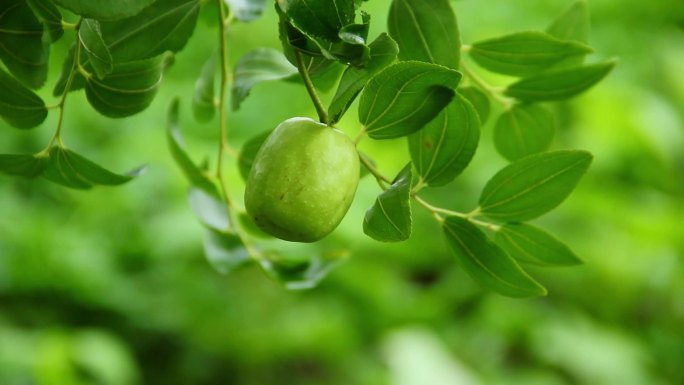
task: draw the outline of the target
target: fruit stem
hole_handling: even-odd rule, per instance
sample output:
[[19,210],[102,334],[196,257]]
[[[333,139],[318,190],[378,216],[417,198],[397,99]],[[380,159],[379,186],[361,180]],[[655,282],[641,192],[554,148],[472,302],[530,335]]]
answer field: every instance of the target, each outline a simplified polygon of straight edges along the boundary
[[296,49],[295,48],[294,53],[296,62],[298,70],[303,80],[310,97],[316,109],[319,119],[321,123],[328,124],[328,116],[325,108],[316,91],[312,81],[306,68],[304,64],[301,52]]

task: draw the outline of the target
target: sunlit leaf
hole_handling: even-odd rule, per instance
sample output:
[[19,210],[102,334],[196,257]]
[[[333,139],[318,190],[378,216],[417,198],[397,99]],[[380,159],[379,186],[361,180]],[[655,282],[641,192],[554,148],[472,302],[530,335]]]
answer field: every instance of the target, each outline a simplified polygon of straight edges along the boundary
[[113,186],[123,184],[131,180],[141,172],[142,168],[136,169],[126,174],[117,174],[107,170],[93,162],[74,152],[65,148],[58,146],[53,146],[49,151],[49,158],[45,169],[43,175],[46,179],[64,186],[76,189],[89,189],[97,185],[106,185]]
[[367,64],[363,67],[355,67],[351,66],[347,68],[342,76],[337,90],[331,102],[328,110],[329,124],[333,124],[340,120],[353,101],[366,84],[370,78],[396,60],[398,52],[398,48],[395,42],[386,34],[381,34],[374,42],[369,45],[370,51],[370,58]]
[[113,60],[108,48],[103,40],[99,22],[93,19],[83,19],[79,31],[79,39],[82,44],[83,49],[90,59],[90,63],[96,74],[101,79],[113,71]]
[[162,64],[159,58],[142,61],[115,65],[113,71],[101,80],[91,76],[86,81],[86,95],[89,102],[98,112],[106,116],[114,118],[126,117],[143,111],[153,100],[162,78]]
[[335,41],[339,40],[338,32],[344,27],[353,23],[355,14],[354,4],[353,0],[279,0],[277,4],[287,17],[290,22],[298,29],[307,35],[316,38],[321,38],[330,41]]
[[381,193],[377,198],[374,204],[366,213],[364,218],[363,227],[364,233],[373,239],[384,242],[397,242],[405,240],[410,237],[412,228],[412,222],[410,200],[410,194],[412,179],[412,171],[411,164],[408,164],[399,174],[388,189]]
[[561,39],[578,41],[584,43],[588,42],[590,27],[590,20],[589,11],[586,0],[577,0],[557,18],[552,23],[547,29],[546,32]]
[[447,106],[455,94],[454,90],[461,78],[461,74],[454,70],[434,64],[412,61],[394,63],[373,77],[365,88],[361,97],[359,107],[359,120],[365,127],[366,131],[371,138],[378,139],[389,139],[408,135],[419,130],[426,124],[437,116],[441,110]]
[[500,248],[488,239],[486,235],[473,224],[463,218],[453,216],[445,218],[442,227],[448,243],[456,258],[458,263],[469,276],[485,287],[506,296],[519,298],[546,295],[546,289],[529,276],[519,265]]
[[224,0],[229,6],[231,11],[239,21],[248,22],[253,21],[258,18],[262,15],[267,5],[267,0]]
[[535,154],[519,159],[501,170],[488,181],[481,194],[479,201],[481,212],[491,218],[508,222],[524,221],[535,218],[557,207],[572,191],[587,170],[592,160],[592,155],[586,151],[570,150],[562,150]]
[[190,206],[200,222],[207,227],[219,231],[226,231],[230,229],[231,225],[228,210],[225,203],[221,200],[220,196],[213,191],[208,191],[204,189],[196,187],[191,187],[188,193],[188,198]]
[[462,96],[457,94],[451,102],[436,118],[431,121],[421,130],[409,136],[408,141],[412,161],[418,173],[429,186],[440,186],[449,183],[465,169],[473,157],[478,144],[480,133],[480,124],[478,115],[474,107]]
[[26,0],[27,3],[32,9],[37,18],[44,24],[45,28],[48,32],[51,41],[54,42],[63,36],[64,32],[62,24],[62,16],[60,11],[51,0]]
[[514,33],[473,43],[469,51],[470,56],[482,67],[494,72],[515,76],[531,76],[548,69],[570,58],[583,57],[592,52],[591,48],[578,42],[559,39],[546,33],[537,31],[527,31]]
[[487,122],[490,112],[491,107],[489,97],[482,91],[478,88],[473,86],[464,86],[458,88],[457,92],[464,97],[473,105],[477,112],[480,120],[481,125],[483,125]]
[[553,113],[544,106],[537,104],[515,104],[509,109],[503,112],[496,122],[494,129],[494,140],[497,151],[508,160],[515,160],[529,155],[547,150],[552,143],[555,133],[555,119]]
[[552,101],[568,99],[588,89],[600,81],[612,70],[616,63],[615,60],[596,64],[589,64],[578,67],[551,71],[525,78],[509,86],[505,92],[506,95],[526,102],[543,101]]
[[241,177],[246,181],[250,172],[258,151],[271,133],[270,131],[261,133],[253,137],[244,144],[240,151],[238,158],[238,166]]
[[29,87],[36,89],[42,86],[47,78],[48,64],[48,47],[43,41],[43,25],[35,15],[25,0],[4,0],[0,12],[0,59],[10,73]]
[[[52,0],[57,4],[83,17],[92,18],[102,20],[114,20],[119,19],[137,14],[157,0],[119,0],[115,1],[107,0]],[[159,0],[162,2],[167,0]]]
[[47,109],[43,100],[36,94],[4,71],[0,67],[0,117],[9,124],[17,128],[24,129],[32,128],[42,123],[47,116]]
[[217,58],[216,55],[212,55],[205,63],[202,68],[199,78],[195,81],[195,87],[193,95],[192,106],[193,114],[196,120],[200,122],[209,122],[214,116],[217,108],[215,101],[215,74]]
[[301,290],[313,288],[335,268],[348,258],[348,252],[326,252],[308,257],[302,256],[292,256],[286,255],[277,251],[270,250],[263,253],[259,262],[264,270],[273,278],[281,282],[287,289],[294,290]]
[[284,55],[275,49],[265,48],[258,48],[242,56],[236,65],[234,71],[232,91],[232,105],[233,109],[238,109],[241,103],[249,94],[253,86],[261,82],[284,79],[289,77],[297,73],[297,69],[288,62]]
[[502,248],[512,257],[522,262],[547,266],[569,266],[581,264],[582,260],[575,255],[567,246],[553,236],[542,230],[528,224],[520,223],[508,223],[501,227],[496,233],[495,242]]
[[388,32],[398,44],[400,49],[399,56],[400,60],[413,60],[439,64],[454,69],[458,69],[460,60],[460,35],[455,15],[448,0],[393,0],[391,4],[388,22]]
[[31,178],[40,175],[47,165],[47,158],[46,156],[30,154],[0,154],[0,172],[10,175]]

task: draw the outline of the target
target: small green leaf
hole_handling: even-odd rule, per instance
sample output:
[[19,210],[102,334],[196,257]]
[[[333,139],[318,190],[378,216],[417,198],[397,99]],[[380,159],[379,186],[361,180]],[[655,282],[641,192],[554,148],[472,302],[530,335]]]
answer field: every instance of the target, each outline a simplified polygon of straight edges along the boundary
[[231,11],[235,16],[239,20],[243,22],[250,22],[255,20],[260,17],[263,13],[267,5],[267,0],[224,0],[229,6]]
[[263,144],[271,133],[270,131],[259,134],[253,137],[246,142],[241,149],[238,158],[238,166],[241,177],[246,181],[248,177],[257,154]]
[[235,66],[234,73],[232,91],[232,106],[234,110],[238,109],[242,101],[244,101],[249,94],[253,86],[261,82],[285,79],[297,73],[297,69],[289,63],[285,56],[277,50],[269,48],[258,48],[243,55]]
[[353,0],[279,0],[277,3],[292,25],[308,36],[319,39],[323,39],[334,42],[339,40],[338,32],[344,27],[353,23],[355,14],[354,4]]
[[406,240],[411,236],[412,224],[410,201],[410,194],[412,179],[412,173],[411,164],[408,164],[398,175],[390,187],[378,196],[373,206],[366,212],[363,224],[363,230],[366,235],[378,241],[385,242],[397,242]]
[[[81,16],[88,18],[92,18],[100,20],[114,20],[119,19],[137,14],[157,0],[119,0],[115,1],[107,0],[52,0],[57,4]],[[158,2],[163,2],[167,0],[161,0]]]
[[82,44],[83,49],[90,59],[90,63],[96,74],[101,80],[108,74],[112,72],[113,68],[113,60],[108,48],[103,40],[99,22],[93,19],[84,19],[79,30],[79,38]]
[[227,274],[251,262],[251,258],[242,241],[237,235],[215,231],[207,228],[205,235],[203,244],[205,256],[213,268],[221,274]]
[[167,51],[177,52],[181,50],[193,33],[199,13],[200,5],[200,0],[159,0],[134,16],[111,22],[100,22],[102,35],[110,51],[115,63],[122,63],[152,58]]
[[0,16],[0,59],[5,65],[8,71],[19,80],[28,86],[35,89],[40,88],[44,83],[47,77],[48,65],[48,47],[43,41],[43,25],[35,15],[25,0],[4,0],[1,7]]
[[463,96],[457,94],[451,102],[436,118],[431,121],[421,130],[409,136],[408,141],[412,161],[422,179],[430,186],[442,186],[452,181],[465,169],[472,159],[477,148],[480,134],[480,125],[479,118],[475,109]]
[[488,119],[490,112],[491,107],[489,97],[482,91],[478,88],[473,86],[465,86],[457,88],[457,92],[468,100],[475,108],[479,116],[481,125],[484,126]]
[[592,160],[592,155],[586,151],[570,150],[561,150],[531,155],[520,159],[503,168],[488,181],[481,194],[479,201],[481,212],[491,218],[508,222],[520,222],[536,218],[558,206],[572,191],[587,170]]
[[522,262],[546,266],[569,266],[583,264],[582,260],[575,255],[567,246],[551,235],[544,231],[528,224],[520,223],[508,223],[501,227],[497,232],[494,241],[512,257]]
[[327,252],[309,257],[285,255],[277,251],[270,250],[263,253],[262,257],[259,261],[263,269],[274,279],[283,283],[286,288],[290,290],[303,290],[313,288],[335,268],[342,263],[348,258],[348,252]]
[[0,154],[0,172],[10,175],[31,178],[35,177],[41,174],[47,165],[47,157],[43,156],[39,156],[32,154]]
[[225,203],[221,199],[219,195],[213,191],[210,192],[198,187],[191,187],[188,194],[189,203],[191,208],[200,222],[207,227],[219,231],[227,231],[231,229],[231,225],[228,210]]
[[528,31],[515,33],[474,43],[469,51],[470,56],[482,67],[491,71],[512,76],[531,76],[548,69],[555,65],[571,58],[583,57],[593,51],[590,47],[575,41],[561,40],[546,33],[535,31]]
[[512,161],[533,154],[547,150],[550,146],[553,140],[555,132],[555,119],[553,113],[546,107],[536,104],[515,104],[501,115],[494,126],[494,140],[497,151],[507,159]]
[[37,126],[43,122],[47,116],[47,109],[43,100],[36,94],[4,71],[0,67],[0,118],[4,119],[7,123],[17,128],[24,129],[28,129]]
[[192,103],[192,107],[193,115],[198,122],[209,122],[214,116],[217,108],[215,101],[215,74],[217,58],[216,55],[212,55],[205,63],[202,68],[200,75],[195,84]]
[[578,41],[586,44],[588,42],[590,27],[590,20],[589,11],[586,0],[578,0],[571,5],[567,10],[556,19],[552,23],[547,29],[546,32],[561,39]]
[[45,27],[48,32],[51,41],[54,42],[58,40],[63,36],[64,32],[62,24],[62,16],[60,11],[51,0],[27,0],[27,4],[31,7],[36,16]]
[[148,60],[115,65],[112,72],[102,79],[91,76],[86,81],[86,95],[89,102],[98,112],[106,116],[114,118],[126,117],[143,111],[153,100],[162,78],[162,64],[159,58]]
[[388,24],[388,32],[397,42],[400,49],[399,60],[413,60],[439,64],[454,69],[458,69],[460,61],[460,35],[456,18],[453,10],[448,0],[395,0],[391,2]]
[[459,264],[470,277],[483,286],[506,296],[520,298],[547,295],[546,289],[529,276],[520,266],[473,224],[465,219],[453,216],[445,218],[442,226],[448,243]]
[[568,99],[588,89],[600,81],[612,70],[616,63],[615,60],[596,64],[589,64],[573,68],[557,70],[522,79],[508,87],[505,92],[506,95],[526,102],[545,101],[552,101]]
[[370,137],[376,139],[389,139],[408,135],[419,130],[438,115],[440,111],[446,107],[454,96],[454,90],[461,78],[461,73],[439,65],[413,61],[394,63],[372,78],[365,88],[360,100],[359,111],[359,119]]
[[124,175],[114,173],[105,169],[91,161],[72,151],[59,146],[53,146],[49,151],[49,157],[43,176],[47,179],[53,182],[70,188],[79,189],[89,189],[96,185],[106,185],[113,186],[123,184],[131,180],[141,172],[142,168],[136,169]]
[[195,186],[215,196],[218,196],[218,190],[212,181],[207,178],[203,172],[191,159],[184,148],[183,139],[180,131],[179,118],[179,101],[177,97],[172,102],[169,107],[167,115],[167,140],[171,154],[179,167],[193,187]]
[[363,67],[355,67],[351,66],[347,68],[342,76],[337,90],[330,104],[328,111],[329,120],[328,124],[332,125],[339,121],[359,93],[367,83],[369,79],[396,60],[398,52],[398,48],[396,44],[388,35],[383,33],[374,42],[369,45],[370,51],[370,58],[367,64]]
[[[53,96],[60,96],[64,93],[68,79],[74,66],[76,47],[75,41],[70,47],[65,57],[61,70],[60,75],[53,89]],[[77,71],[71,85],[70,91],[81,89],[85,87],[85,78],[79,73]],[[85,65],[85,60],[87,60],[87,55],[81,55],[81,66]]]

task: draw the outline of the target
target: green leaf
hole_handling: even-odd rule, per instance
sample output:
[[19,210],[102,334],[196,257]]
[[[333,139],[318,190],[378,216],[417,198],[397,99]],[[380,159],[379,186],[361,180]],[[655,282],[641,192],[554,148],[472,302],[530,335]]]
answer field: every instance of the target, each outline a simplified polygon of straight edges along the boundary
[[474,155],[477,148],[480,134],[480,125],[479,118],[475,109],[463,96],[457,94],[451,102],[436,118],[431,121],[421,130],[409,136],[408,141],[411,158],[419,175],[430,186],[442,186],[452,181],[467,167]]
[[473,224],[462,217],[446,217],[442,227],[448,243],[456,258],[458,263],[470,277],[483,286],[506,296],[520,298],[547,295],[546,289],[529,276],[521,267],[500,248],[488,239],[486,235]]
[[221,274],[227,274],[251,262],[251,258],[242,241],[237,235],[215,231],[207,228],[205,235],[203,244],[205,256],[213,268]]
[[481,212],[491,218],[508,222],[520,222],[536,218],[558,206],[572,191],[587,170],[592,160],[592,155],[586,151],[570,150],[562,150],[535,154],[519,159],[501,170],[488,181],[481,194],[479,201]]
[[344,27],[353,23],[355,14],[354,4],[353,0],[279,0],[277,3],[292,25],[305,34],[310,37],[323,39],[334,42],[339,40],[338,32]]
[[[135,15],[139,13],[145,8],[154,3],[157,0],[118,0],[114,1],[110,0],[52,0],[57,4],[83,17],[101,20],[114,20]],[[158,2],[163,2],[167,0],[161,0]]]
[[259,48],[249,52],[240,58],[234,69],[234,73],[232,91],[232,106],[234,110],[238,109],[242,101],[244,101],[249,94],[253,86],[261,82],[285,79],[297,73],[297,69],[289,63],[285,56],[280,52],[274,49],[268,48]]
[[555,119],[553,113],[546,107],[536,104],[515,104],[509,109],[503,112],[496,122],[494,129],[494,140],[497,151],[507,159],[512,161],[533,154],[547,150],[550,146],[553,140],[555,132]]
[[248,177],[257,154],[263,144],[271,133],[271,131],[267,131],[259,134],[253,137],[246,142],[241,149],[238,158],[238,166],[241,177],[246,181]]
[[370,79],[376,74],[396,60],[398,52],[398,48],[396,44],[388,35],[383,33],[374,42],[369,45],[370,51],[370,58],[367,64],[363,67],[355,67],[351,66],[347,68],[342,76],[337,90],[330,104],[328,111],[329,120],[328,124],[333,125],[339,121],[359,93]]
[[124,175],[114,173],[105,169],[80,155],[72,151],[59,146],[53,146],[49,151],[49,157],[43,176],[47,179],[53,182],[70,188],[79,189],[89,189],[96,185],[106,185],[113,186],[123,184],[131,180],[141,172],[142,168],[136,169]]
[[200,75],[195,84],[192,103],[192,107],[193,115],[198,122],[209,122],[214,116],[217,108],[215,101],[216,97],[215,84],[215,74],[217,58],[216,55],[212,55],[205,63],[202,68]]
[[397,242],[406,240],[411,236],[412,224],[410,201],[410,194],[412,179],[412,173],[411,164],[408,164],[398,175],[390,187],[378,196],[373,206],[367,210],[363,224],[363,230],[366,235],[378,241],[385,242]]
[[0,172],[10,175],[31,178],[35,177],[41,174],[47,165],[47,157],[31,154],[0,154]]
[[47,109],[43,100],[36,94],[4,71],[0,67],[0,117],[9,124],[17,128],[24,129],[32,128],[41,124],[47,116]]
[[[61,68],[60,76],[57,81],[53,90],[53,96],[60,96],[64,93],[68,79],[73,68],[75,59],[76,43],[73,43],[68,50]],[[77,72],[72,82],[70,90],[71,91],[77,90],[85,87],[85,79],[81,74]],[[84,61],[87,55],[81,55],[81,65],[85,65]]]
[[481,125],[484,126],[488,119],[490,112],[491,107],[489,97],[482,91],[478,88],[473,86],[465,86],[457,88],[457,92],[468,100],[475,108],[479,116]]
[[182,49],[194,31],[200,8],[200,0],[160,0],[131,17],[111,22],[100,22],[102,35],[110,51],[115,63],[121,63],[151,58],[168,51],[176,52]]
[[212,181],[207,178],[203,172],[191,159],[184,148],[183,139],[180,131],[179,118],[179,99],[177,98],[172,101],[169,107],[167,115],[167,140],[172,156],[192,186],[195,186],[215,196],[218,196],[218,190]]
[[235,16],[239,20],[243,22],[250,22],[255,20],[260,17],[263,13],[267,5],[267,0],[224,0],[229,6],[231,11]]
[[47,78],[48,64],[48,47],[43,41],[43,26],[25,0],[4,0],[0,14],[0,59],[5,65],[8,71],[27,86],[36,89],[41,87]]
[[454,96],[454,90],[461,78],[461,73],[442,66],[423,62],[408,61],[396,63],[386,68],[371,79],[365,88],[360,100],[359,111],[359,119],[370,137],[376,139],[389,139],[408,135],[419,130],[426,124],[437,116],[442,109],[446,107]]
[[454,69],[459,69],[461,43],[457,20],[448,0],[395,0],[391,2],[388,24],[388,32],[398,44],[400,49],[399,58],[404,61],[413,60],[438,64]]
[[491,71],[512,76],[531,76],[548,69],[570,58],[583,57],[593,51],[590,47],[578,42],[562,40],[543,32],[533,31],[515,33],[474,43],[469,50],[469,54],[480,66]]
[[212,190],[208,191],[198,187],[190,187],[188,194],[188,199],[191,208],[200,222],[207,227],[219,231],[227,231],[231,229],[231,225],[228,210],[225,203],[221,199],[217,192]]
[[45,27],[48,32],[51,41],[54,42],[58,40],[63,36],[64,32],[62,24],[62,16],[60,11],[51,0],[26,0],[28,5],[30,6],[36,16]]
[[335,268],[348,258],[348,252],[325,252],[321,254],[310,257],[285,255],[277,251],[270,250],[263,253],[262,257],[259,261],[263,269],[274,279],[283,283],[286,288],[290,290],[303,290],[313,288]]
[[551,25],[547,28],[546,32],[561,39],[578,41],[586,44],[588,42],[590,27],[590,20],[589,11],[586,0],[578,0],[571,5],[566,11],[553,21]]
[[102,37],[100,25],[98,21],[93,19],[83,19],[79,31],[79,38],[82,44],[83,49],[90,59],[90,63],[97,76],[101,79],[113,71],[113,60],[108,48],[105,43]]
[[616,63],[615,60],[601,63],[584,65],[579,67],[557,70],[522,79],[508,87],[505,92],[506,95],[526,102],[543,101],[552,101],[568,99],[588,89],[600,81],[612,70]]
[[101,80],[91,76],[86,81],[86,95],[89,102],[98,112],[106,116],[114,118],[126,117],[143,111],[153,100],[162,78],[162,65],[160,57],[148,60],[115,65],[113,71]]
[[508,223],[501,227],[497,232],[494,241],[512,257],[522,262],[546,266],[569,266],[583,264],[582,260],[573,253],[567,246],[551,235],[540,229],[530,225],[522,223]]

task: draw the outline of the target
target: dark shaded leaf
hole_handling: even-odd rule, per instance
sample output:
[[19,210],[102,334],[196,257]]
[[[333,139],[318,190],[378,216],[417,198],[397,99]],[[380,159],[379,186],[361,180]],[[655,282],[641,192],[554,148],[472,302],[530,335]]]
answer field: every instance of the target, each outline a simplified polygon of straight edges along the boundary
[[505,92],[506,95],[526,102],[545,101],[552,101],[568,99],[588,89],[600,81],[612,70],[616,63],[615,60],[601,63],[585,65],[573,68],[557,70],[522,79],[508,87]]
[[96,74],[100,79],[104,78],[107,74],[111,73],[114,67],[111,54],[102,37],[100,26],[98,21],[93,19],[83,19],[79,31],[79,39],[82,44],[83,50],[88,56],[90,63]]
[[520,298],[547,295],[546,289],[529,276],[521,267],[500,248],[488,239],[486,235],[473,224],[462,217],[446,217],[442,226],[448,243],[456,258],[458,263],[470,277],[483,286],[506,296]]
[[410,237],[412,228],[412,222],[410,200],[410,195],[412,179],[412,173],[411,164],[408,164],[397,176],[390,187],[378,196],[373,206],[369,208],[364,217],[363,228],[365,234],[376,240],[384,242],[397,242],[406,240]]
[[240,58],[234,69],[234,73],[232,91],[232,106],[234,110],[238,109],[241,103],[248,95],[253,86],[261,82],[268,81],[285,79],[297,73],[297,69],[289,63],[283,54],[276,50],[268,48],[260,48],[249,52]]
[[43,41],[43,25],[34,14],[30,6],[23,0],[4,0],[0,12],[0,59],[10,73],[29,87],[36,89],[41,87],[47,78],[48,64],[48,47]]
[[376,139],[389,139],[408,135],[419,130],[426,124],[437,116],[441,110],[447,106],[455,94],[454,90],[461,78],[461,73],[435,64],[412,61],[394,63],[372,78],[365,88],[360,100],[359,111],[359,119],[370,137]]
[[519,159],[501,170],[488,181],[481,194],[479,201],[481,212],[491,218],[508,222],[520,222],[536,218],[558,206],[572,191],[587,170],[592,160],[592,155],[586,151],[570,150],[562,150],[535,154]]
[[47,165],[47,156],[43,155],[25,154],[0,154],[0,172],[10,175],[31,178],[40,175]]
[[[158,0],[118,0],[114,1],[108,0],[52,0],[57,4],[81,16],[101,20],[115,20],[135,15]],[[161,0],[158,2],[163,2],[167,0]]]
[[430,186],[440,186],[449,183],[465,169],[472,159],[477,148],[480,134],[480,125],[479,118],[475,109],[463,96],[457,94],[451,102],[436,118],[431,121],[421,130],[409,136],[408,141],[412,161],[422,179]]
[[509,110],[504,111],[498,119],[494,128],[494,140],[497,151],[507,159],[512,161],[529,155],[547,150],[552,143],[555,133],[555,119],[553,113],[544,106],[536,104],[515,104]]
[[515,76],[531,76],[548,69],[566,60],[578,57],[582,58],[593,51],[590,47],[578,42],[559,39],[544,32],[532,31],[518,32],[499,37],[476,42],[471,47],[469,54],[480,66],[494,72]]
[[89,189],[96,185],[106,185],[113,186],[123,184],[131,180],[141,172],[142,168],[136,169],[124,175],[114,173],[105,169],[91,161],[72,151],[59,146],[53,146],[49,151],[49,157],[43,176],[47,179],[53,182],[70,188],[79,189]]
[[63,36],[64,32],[62,24],[62,16],[60,11],[51,0],[26,0],[28,5],[31,7],[36,16],[45,27],[48,32],[51,41],[54,42]]
[[[64,93],[68,79],[73,68],[75,59],[76,49],[76,45],[74,42],[70,47],[65,57],[61,70],[60,75],[53,89],[53,96],[60,96]],[[70,88],[70,91],[81,89],[85,87],[85,78],[80,73],[76,72]],[[81,55],[81,66],[85,65],[85,58],[87,55]]]
[[0,67],[0,117],[9,124],[17,128],[24,129],[32,128],[41,124],[47,116],[47,109],[43,100],[36,94],[4,71]]
[[338,32],[344,27],[353,23],[355,14],[354,4],[353,0],[279,0],[277,3],[292,25],[308,36],[315,38],[319,38],[333,42],[339,40]]
[[397,43],[400,49],[399,60],[413,60],[439,64],[454,69],[459,69],[461,43],[457,20],[448,0],[393,0],[391,4],[388,23],[388,32]]
[[546,266],[569,266],[581,264],[583,263],[567,246],[551,235],[540,229],[530,225],[522,223],[508,223],[501,227],[496,233],[495,242],[502,248],[512,257],[522,262]]

